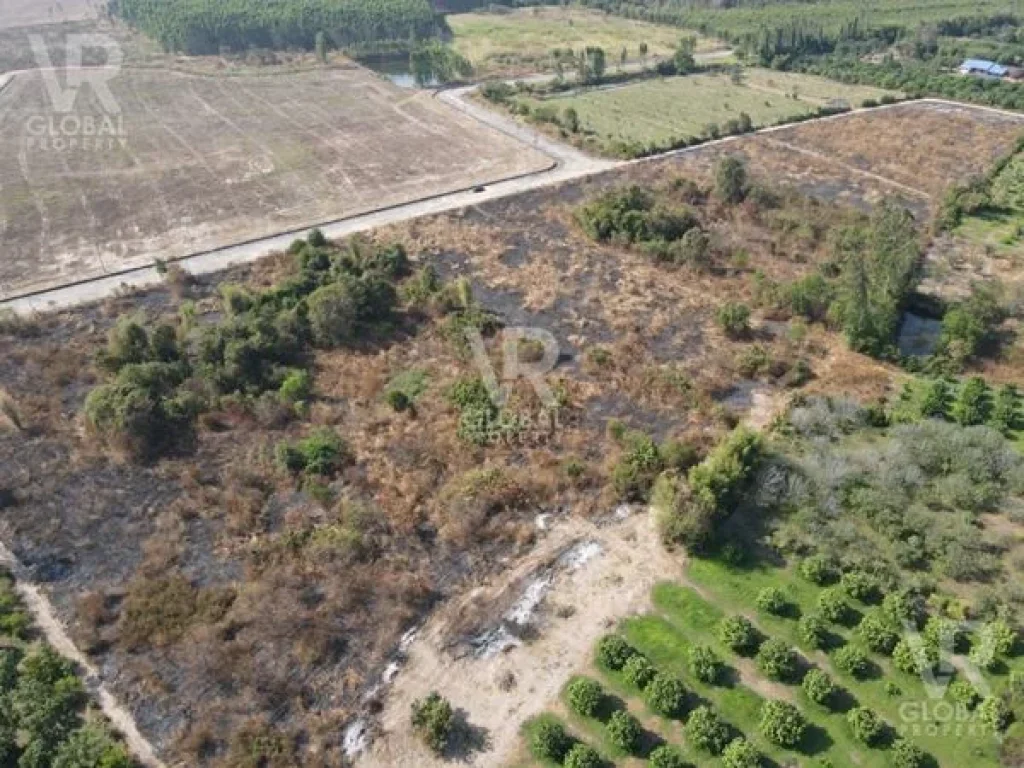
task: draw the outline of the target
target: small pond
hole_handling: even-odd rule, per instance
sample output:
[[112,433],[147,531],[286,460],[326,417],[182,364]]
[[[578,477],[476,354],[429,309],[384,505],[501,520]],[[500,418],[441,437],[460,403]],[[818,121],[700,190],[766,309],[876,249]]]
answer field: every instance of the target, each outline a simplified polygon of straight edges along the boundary
[[434,81],[429,82],[422,86],[417,83],[411,70],[408,56],[390,56],[360,59],[359,63],[385,77],[398,86],[411,89],[436,86],[438,82]]
[[941,321],[907,312],[904,315],[898,338],[898,349],[902,355],[923,357],[933,354],[938,344],[941,333]]

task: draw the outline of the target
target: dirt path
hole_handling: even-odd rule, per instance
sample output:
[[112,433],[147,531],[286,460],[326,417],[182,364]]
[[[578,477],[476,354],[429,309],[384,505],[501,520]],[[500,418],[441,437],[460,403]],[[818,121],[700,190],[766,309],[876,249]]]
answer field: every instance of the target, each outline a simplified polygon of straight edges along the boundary
[[62,655],[78,665],[85,684],[114,728],[120,733],[131,752],[146,768],[166,768],[164,763],[157,757],[152,746],[138,730],[133,715],[120,704],[101,680],[97,671],[75,645],[56,616],[49,600],[31,580],[26,570],[13,554],[4,544],[0,543],[0,565],[8,569],[15,579],[16,590],[24,601],[33,618],[35,626],[40,629],[51,646]]
[[669,553],[660,545],[650,514],[638,512],[622,521],[600,526],[574,518],[552,529],[531,562],[534,567],[575,542],[600,545],[601,551],[577,569],[559,573],[552,582],[541,611],[537,636],[529,643],[484,659],[470,656],[455,659],[445,648],[451,644],[446,632],[453,621],[463,618],[469,606],[486,606],[530,574],[530,562],[433,617],[408,650],[408,662],[395,679],[380,716],[380,734],[357,764],[366,768],[393,768],[397,766],[438,767],[451,764],[431,755],[411,733],[409,721],[410,703],[435,689],[450,699],[455,709],[461,709],[477,737],[474,748],[458,756],[464,765],[481,767],[508,765],[520,748],[518,729],[524,720],[541,712],[554,701],[568,676],[587,667],[595,640],[622,618],[649,610],[651,588],[660,580],[680,578],[685,560],[680,553]]

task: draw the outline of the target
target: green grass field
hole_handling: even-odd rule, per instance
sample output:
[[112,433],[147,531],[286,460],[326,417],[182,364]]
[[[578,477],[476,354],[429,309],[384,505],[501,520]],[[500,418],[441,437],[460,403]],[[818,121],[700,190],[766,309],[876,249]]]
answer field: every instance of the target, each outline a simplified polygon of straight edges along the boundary
[[993,248],[998,252],[1024,252],[1024,155],[1018,154],[1006,166],[993,181],[991,191],[993,207],[966,218],[958,229],[958,233],[973,241]]
[[583,130],[606,144],[617,142],[664,143],[680,137],[699,136],[706,133],[710,124],[720,126],[746,112],[757,127],[772,125],[798,116],[812,113],[838,99],[856,107],[868,99],[879,99],[889,92],[869,87],[851,86],[811,76],[758,69],[747,69],[738,83],[729,74],[705,74],[647,80],[623,86],[567,94],[544,99],[516,97],[533,108],[550,107],[561,113],[570,107],[576,110]]
[[[558,48],[580,50],[588,45],[604,48],[612,70],[619,63],[622,49],[626,49],[629,62],[641,62],[640,43],[647,43],[648,49],[647,60],[671,55],[681,37],[690,34],[677,28],[621,18],[579,9],[551,8],[531,8],[501,13],[473,13],[452,15],[446,19],[454,34],[453,44],[456,50],[470,60],[479,76],[515,70],[543,71],[553,68],[552,50]],[[699,38],[698,51],[711,50],[722,45],[712,40]]]
[[[688,711],[701,703],[710,705],[733,730],[749,740],[775,765],[816,765],[825,760],[837,767],[884,768],[893,764],[886,742],[872,748],[855,740],[845,717],[852,706],[869,706],[889,725],[892,738],[905,737],[930,754],[939,768],[994,768],[999,765],[1000,742],[977,723],[932,721],[923,712],[944,712],[921,678],[895,670],[889,657],[868,653],[873,670],[859,680],[838,670],[831,659],[836,647],[851,644],[862,647],[852,626],[874,607],[849,599],[855,620],[845,625],[830,625],[834,646],[829,653],[806,646],[798,634],[798,617],[817,612],[816,602],[822,588],[799,577],[792,569],[760,564],[748,567],[734,567],[715,560],[693,560],[687,573],[693,587],[669,583],[658,584],[653,593],[654,612],[623,621],[617,632],[659,670],[680,677],[689,692]],[[626,681],[621,673],[597,665],[597,676],[606,693],[606,704],[595,718],[582,717],[573,713],[563,692],[563,704],[569,713],[562,721],[574,737],[598,749],[612,766],[640,765],[636,756],[627,756],[609,743],[604,724],[613,710],[626,709],[640,720],[646,732],[640,757],[645,757],[652,743],[664,742],[675,745],[692,765],[719,766],[723,762],[686,744],[682,726],[687,716],[669,720],[645,705],[642,691]],[[831,709],[808,700],[798,683],[771,682],[763,677],[751,659],[740,658],[718,640],[718,624],[725,617],[739,614],[750,617],[764,638],[782,638],[800,653],[804,668],[819,667],[828,673],[846,692]],[[769,743],[759,731],[760,709],[768,698],[793,702],[808,720],[808,733],[796,749],[784,749]],[[696,644],[710,647],[726,665],[718,683],[711,685],[694,678],[688,664],[688,650]],[[758,593],[768,586],[784,590],[793,608],[785,617],[769,615],[755,607]],[[1024,670],[1024,658],[1008,658],[1000,672],[984,675],[995,694]],[[523,737],[529,737],[531,723],[526,723]]]

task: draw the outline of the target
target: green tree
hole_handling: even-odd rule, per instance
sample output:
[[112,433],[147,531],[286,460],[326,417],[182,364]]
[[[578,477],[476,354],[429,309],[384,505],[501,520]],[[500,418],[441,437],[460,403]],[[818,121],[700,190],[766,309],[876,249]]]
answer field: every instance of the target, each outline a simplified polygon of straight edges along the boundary
[[720,755],[728,743],[730,734],[728,726],[721,720],[715,711],[706,705],[701,705],[691,712],[685,724],[684,731],[686,742],[695,748],[716,755]]
[[750,621],[742,616],[737,615],[725,618],[720,623],[718,629],[719,640],[731,650],[741,655],[751,655],[757,650],[761,639],[760,634]]
[[350,342],[354,337],[358,316],[359,306],[349,284],[337,282],[318,289],[308,297],[308,317],[314,342],[319,346],[327,348],[338,346]]
[[768,677],[774,680],[787,681],[792,680],[796,675],[798,668],[798,657],[795,651],[783,640],[777,638],[773,638],[764,642],[761,646],[756,657],[758,668]]
[[564,768],[601,768],[604,764],[598,752],[588,745],[581,743],[577,743],[569,750],[564,759],[563,764]]
[[681,680],[669,674],[659,672],[649,684],[644,692],[644,698],[649,707],[663,716],[672,718],[679,717],[685,709],[687,695],[687,691]]
[[1013,720],[1013,712],[1002,698],[997,696],[990,696],[985,698],[977,708],[978,718],[992,732],[998,734],[1005,730]]
[[795,706],[787,702],[772,700],[766,702],[762,707],[759,728],[760,732],[767,740],[776,745],[788,748],[793,748],[799,744],[805,734],[807,726],[806,719]]
[[829,705],[838,690],[837,686],[828,674],[816,668],[808,671],[801,684],[803,691],[811,701],[824,706]]
[[911,742],[905,739],[898,739],[893,745],[891,749],[891,760],[894,768],[924,768],[929,764],[928,755],[920,748]]
[[820,615],[830,622],[842,624],[847,622],[853,614],[846,600],[844,591],[837,587],[831,587],[821,591],[818,598],[817,605]]
[[561,764],[572,745],[572,740],[566,732],[563,726],[555,720],[545,718],[536,723],[530,734],[530,750],[536,758],[542,760],[549,760]]
[[759,768],[761,764],[761,756],[757,749],[748,741],[742,737],[735,739],[728,744],[722,754],[722,762],[723,768]]
[[972,377],[965,382],[955,397],[951,410],[951,416],[959,424],[963,426],[972,426],[982,424],[988,420],[991,409],[990,393],[987,385],[982,377]]
[[564,110],[562,124],[566,130],[574,134],[579,132],[580,128],[580,121],[578,113],[576,109],[572,107],[568,107]]
[[639,653],[627,661],[622,670],[623,678],[627,682],[642,690],[646,688],[656,674],[656,670],[645,656]]
[[591,678],[581,677],[576,677],[569,684],[566,689],[569,706],[576,714],[586,717],[594,717],[598,712],[604,700],[604,693],[599,683]]
[[873,612],[864,616],[856,630],[857,635],[864,643],[868,649],[876,653],[890,655],[900,639],[899,631],[880,612]]
[[868,746],[872,746],[879,742],[884,732],[885,727],[883,722],[874,711],[866,707],[861,706],[851,709],[847,714],[847,722],[854,738]]
[[599,663],[606,668],[615,671],[621,670],[630,658],[637,655],[637,651],[618,635],[611,634],[605,636],[598,642],[597,657]]
[[649,759],[649,768],[689,768],[689,765],[677,748],[670,745],[663,745],[654,749],[651,753]]
[[833,657],[833,660],[837,668],[844,673],[856,678],[863,678],[867,673],[870,667],[870,663],[865,653],[859,648],[853,645],[846,645],[836,651]]
[[723,201],[730,204],[736,204],[743,201],[747,192],[747,173],[745,164],[738,157],[728,156],[719,161],[715,170],[715,193]]
[[829,633],[827,624],[823,618],[816,614],[808,614],[800,618],[798,625],[798,631],[801,640],[813,649],[823,649],[828,641]]
[[321,30],[315,35],[315,49],[317,57],[321,62],[326,64],[328,61],[328,38],[325,32]]
[[72,733],[58,748],[52,764],[52,768],[133,768],[136,764],[124,747],[116,742],[105,728],[92,724],[86,724]]
[[618,710],[611,715],[606,726],[609,739],[616,747],[630,754],[635,753],[639,745],[642,729],[636,718],[626,711]]
[[785,592],[776,587],[766,587],[759,592],[755,599],[755,603],[758,609],[767,613],[779,616],[784,614],[788,609],[790,604]]
[[447,745],[454,725],[454,713],[450,702],[434,690],[424,700],[415,700],[411,706],[411,720],[413,729],[428,747],[437,754],[442,754]]
[[688,663],[691,673],[697,679],[707,684],[717,684],[722,672],[722,664],[713,650],[707,646],[701,645],[693,645],[688,651]]

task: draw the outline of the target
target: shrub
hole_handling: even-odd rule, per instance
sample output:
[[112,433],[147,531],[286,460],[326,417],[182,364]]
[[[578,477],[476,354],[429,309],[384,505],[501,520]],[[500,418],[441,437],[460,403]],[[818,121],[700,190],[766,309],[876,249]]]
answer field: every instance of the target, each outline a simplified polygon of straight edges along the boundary
[[454,714],[450,703],[434,690],[423,700],[413,701],[411,718],[413,729],[429,748],[437,754],[441,754],[447,745],[454,723]]
[[993,652],[998,655],[1007,656],[1013,655],[1018,641],[1018,631],[1002,619],[995,619],[983,625],[978,632],[978,643],[991,646]]
[[618,635],[606,635],[598,642],[597,657],[599,663],[606,668],[615,671],[622,670],[629,659],[636,655],[637,651]]
[[919,627],[924,615],[924,609],[923,602],[919,596],[908,591],[890,592],[882,601],[881,611],[893,624],[901,626],[905,623],[909,623],[915,627]]
[[649,756],[648,768],[689,768],[689,766],[677,748],[670,745],[663,745],[654,749]]
[[838,571],[831,559],[823,555],[814,555],[804,559],[799,566],[799,572],[802,577],[811,582],[820,586],[823,586],[834,582]]
[[800,619],[798,623],[798,631],[801,640],[813,649],[823,649],[828,641],[829,633],[827,624],[823,618],[816,614],[808,614]]
[[899,633],[881,613],[872,613],[865,616],[857,627],[856,633],[870,651],[887,655],[891,655],[900,638]]
[[282,383],[278,393],[284,402],[294,404],[308,401],[312,392],[312,377],[309,371],[298,369],[289,372]]
[[718,681],[721,674],[722,665],[716,654],[707,646],[694,645],[689,648],[688,655],[688,662],[691,673],[699,680],[708,684],[714,684]]
[[818,704],[827,706],[837,691],[837,686],[829,675],[820,669],[815,668],[808,671],[802,682],[802,689],[809,699]]
[[783,615],[787,610],[789,606],[789,602],[784,592],[780,589],[776,587],[768,587],[761,590],[756,597],[755,603],[759,610],[775,615]]
[[936,649],[923,643],[914,643],[905,639],[898,642],[893,651],[892,656],[893,664],[898,670],[911,675],[919,675],[938,664],[938,653]]
[[732,204],[741,203],[747,193],[747,175],[745,163],[738,158],[730,156],[724,158],[718,162],[715,172],[715,193],[722,201]]
[[773,637],[762,644],[757,654],[756,660],[759,668],[767,677],[775,680],[790,681],[796,676],[798,669],[798,657],[795,651],[784,641]]
[[938,649],[948,649],[958,652],[962,651],[966,644],[966,634],[961,623],[955,620],[938,616],[934,616],[927,621],[922,635],[927,644]]
[[990,392],[986,383],[981,377],[972,377],[961,387],[952,405],[951,412],[952,419],[962,426],[971,426],[983,424],[988,420],[991,408]]
[[753,745],[744,738],[736,738],[728,744],[722,754],[722,762],[723,768],[759,768],[761,764],[761,755]]
[[642,732],[641,726],[635,717],[626,711],[618,710],[613,713],[609,719],[606,727],[610,741],[617,747],[628,753],[634,753],[638,746]]
[[656,674],[656,671],[647,658],[639,653],[629,659],[623,667],[622,671],[624,680],[643,691],[649,684]]
[[795,706],[787,702],[773,700],[765,703],[762,707],[759,729],[762,735],[770,742],[776,745],[788,748],[794,747],[803,739],[807,726],[806,720]]
[[869,746],[876,744],[884,734],[884,723],[872,709],[861,706],[850,710],[847,715],[847,722],[855,739]]
[[837,668],[844,673],[856,678],[863,678],[869,670],[869,661],[865,653],[858,647],[851,645],[846,645],[835,652],[833,660]]
[[850,619],[852,612],[845,598],[845,593],[839,587],[833,587],[822,590],[819,595],[817,603],[819,613],[827,620],[834,623],[846,623]]
[[293,444],[283,443],[278,444],[276,451],[277,462],[281,468],[294,474],[316,475],[323,477],[332,477],[349,461],[350,457],[346,444],[333,430],[326,428],[319,428],[308,437]]
[[640,500],[646,498],[663,467],[663,462],[658,447],[649,436],[640,432],[629,432],[624,437],[626,449],[612,471],[612,483],[619,497],[625,500]]
[[644,692],[645,702],[655,711],[666,717],[677,717],[681,715],[685,708],[687,693],[686,689],[682,681],[675,677],[666,673],[657,673]]
[[706,705],[698,706],[689,716],[684,728],[686,742],[695,748],[716,755],[721,754],[730,739],[729,728],[719,717],[715,711]]
[[329,348],[348,343],[354,338],[356,322],[358,318],[359,305],[349,283],[337,282],[319,288],[309,296],[307,302],[308,310],[307,314],[314,343],[318,346]]
[[978,691],[969,681],[958,678],[951,682],[947,689],[947,696],[954,702],[961,704],[969,710],[973,710],[981,700],[982,698]]
[[133,768],[136,764],[124,747],[117,743],[106,729],[96,725],[86,724],[69,735],[57,748],[51,768]]
[[564,768],[600,768],[604,764],[598,752],[588,745],[581,743],[577,743],[569,750],[564,759],[563,764]]
[[929,761],[926,753],[918,747],[905,739],[899,739],[892,745],[891,752],[891,761],[894,768],[925,768]]
[[561,764],[572,745],[572,741],[559,721],[545,718],[536,723],[530,736],[530,749],[534,756],[541,760],[550,760]]
[[761,640],[760,634],[750,621],[744,617],[739,615],[725,618],[720,623],[718,629],[718,636],[721,642],[733,651],[741,655],[751,655],[757,650]]
[[979,721],[996,734],[1000,733],[1006,729],[1012,721],[1013,713],[1001,697],[991,696],[985,698],[977,708],[977,713]]
[[851,571],[843,574],[840,580],[840,588],[851,598],[863,602],[868,602],[878,597],[879,590],[877,581],[869,575],[858,571]]
[[571,681],[567,687],[567,700],[570,707],[576,714],[586,717],[594,717],[598,712],[604,699],[604,693],[599,683],[592,679],[584,677],[577,677]]
[[728,302],[719,307],[716,313],[716,322],[730,338],[741,338],[749,334],[751,312],[748,306],[742,303]]

